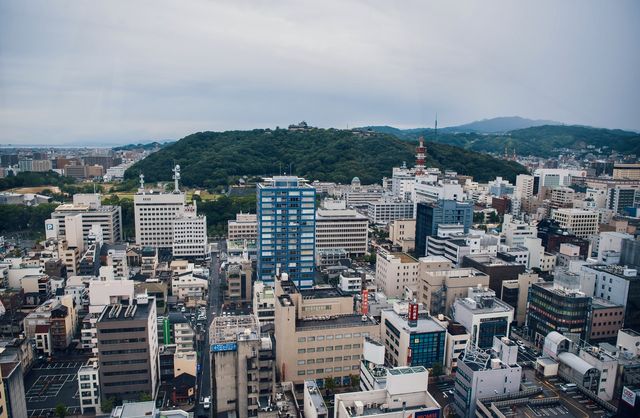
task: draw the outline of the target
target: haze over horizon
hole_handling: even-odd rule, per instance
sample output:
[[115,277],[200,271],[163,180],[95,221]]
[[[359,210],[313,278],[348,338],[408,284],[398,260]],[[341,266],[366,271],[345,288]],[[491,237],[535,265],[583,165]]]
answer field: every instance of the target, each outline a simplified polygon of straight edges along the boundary
[[516,115],[565,123],[640,131],[640,26],[640,3],[632,1],[609,3],[586,1],[513,3],[508,1],[447,3],[404,2],[398,6],[379,1],[370,2],[329,0],[321,3],[284,1],[275,3],[192,0],[188,2],[154,1],[89,3],[73,0],[15,2],[0,0],[0,145],[102,143],[108,145],[168,138],[177,139],[196,131],[284,127],[304,119],[314,126],[339,128],[372,125],[390,125],[401,128],[431,127],[437,112],[439,126],[453,126],[493,117]]

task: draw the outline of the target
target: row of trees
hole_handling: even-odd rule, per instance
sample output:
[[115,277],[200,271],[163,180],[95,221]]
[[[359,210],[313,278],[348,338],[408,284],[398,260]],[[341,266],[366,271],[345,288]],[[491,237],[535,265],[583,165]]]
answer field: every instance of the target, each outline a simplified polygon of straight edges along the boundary
[[2,191],[14,188],[27,187],[50,186],[56,186],[62,188],[66,185],[75,183],[75,179],[70,177],[62,176],[52,170],[47,172],[21,172],[16,175],[11,172],[5,177],[0,179],[0,191]]
[[50,217],[52,213],[59,204],[54,203],[49,204],[41,204],[37,206],[30,207],[22,205],[0,205],[0,230],[2,234],[9,234],[18,232],[25,233],[31,237],[40,237],[44,232],[44,221]]

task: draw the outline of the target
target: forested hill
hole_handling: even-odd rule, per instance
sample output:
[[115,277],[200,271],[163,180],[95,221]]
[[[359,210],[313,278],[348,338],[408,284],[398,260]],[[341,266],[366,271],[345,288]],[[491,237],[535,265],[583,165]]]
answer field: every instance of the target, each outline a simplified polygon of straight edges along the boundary
[[605,146],[620,153],[640,155],[640,134],[630,131],[605,129],[582,126],[550,125],[544,125],[514,130],[504,133],[496,133],[488,134],[472,132],[450,132],[447,128],[438,130],[437,137],[431,128],[402,130],[386,126],[370,127],[373,131],[392,134],[400,139],[412,141],[423,135],[427,141],[433,141],[457,146],[474,151],[483,152],[502,153],[507,147],[510,153],[515,149],[517,155],[530,155],[546,157],[557,156],[560,149],[586,150],[589,145],[598,148]]
[[[203,132],[190,135],[150,155],[127,170],[125,178],[134,179],[142,172],[146,181],[171,181],[171,168],[176,164],[180,164],[183,184],[187,186],[213,188],[234,184],[241,176],[270,176],[282,171],[289,171],[290,164],[293,174],[312,180],[330,181],[348,183],[356,175],[365,184],[380,182],[383,176],[391,176],[392,167],[401,165],[404,160],[409,165],[413,165],[416,142],[401,140],[391,135],[379,133],[368,135],[354,133],[350,131],[330,129],[313,129],[305,131],[271,130],[256,130],[249,131]],[[513,181],[517,174],[526,172],[525,168],[517,163],[499,160],[489,156],[443,144],[429,143],[427,165],[454,170],[460,173],[471,175],[477,180],[486,181],[498,175]]]

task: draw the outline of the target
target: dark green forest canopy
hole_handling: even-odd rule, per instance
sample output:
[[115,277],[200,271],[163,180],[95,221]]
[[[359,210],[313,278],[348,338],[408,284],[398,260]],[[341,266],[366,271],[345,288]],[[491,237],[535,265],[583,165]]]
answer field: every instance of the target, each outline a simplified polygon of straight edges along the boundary
[[[189,187],[202,187],[211,189],[236,183],[241,176],[269,176],[292,169],[293,174],[313,180],[347,183],[357,175],[364,185],[379,182],[385,176],[391,177],[392,168],[406,162],[410,167],[414,163],[416,142],[401,140],[389,134],[358,135],[350,131],[330,129],[315,129],[299,132],[279,130],[262,130],[195,133],[165,147],[129,168],[126,173],[126,179],[135,179],[142,171],[146,181],[170,181],[174,164],[180,164],[182,169],[182,183]],[[472,175],[477,181],[486,181],[501,176],[513,181],[517,174],[526,172],[525,168],[514,162],[498,160],[489,156],[443,144],[429,143],[428,148],[427,165],[456,171],[461,174]]]
[[432,141],[452,145],[479,152],[496,153],[502,153],[507,147],[509,154],[515,150],[518,155],[528,155],[544,157],[558,156],[558,149],[586,150],[589,145],[598,148],[605,146],[620,153],[640,155],[640,134],[630,131],[605,129],[581,126],[549,125],[528,128],[515,130],[502,134],[485,134],[469,132],[465,133],[455,133],[439,130],[437,136],[432,129],[419,129],[401,130],[387,126],[371,127],[376,132],[390,133],[400,139],[408,141],[415,141],[419,136],[423,135],[427,141]]

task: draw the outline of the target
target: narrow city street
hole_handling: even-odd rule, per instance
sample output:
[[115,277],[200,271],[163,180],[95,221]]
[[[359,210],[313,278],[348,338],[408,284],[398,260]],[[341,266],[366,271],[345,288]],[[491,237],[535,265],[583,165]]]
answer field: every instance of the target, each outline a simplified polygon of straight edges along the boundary
[[220,280],[219,269],[221,264],[219,256],[224,249],[224,241],[219,243],[220,252],[212,255],[209,278],[209,291],[207,313],[207,325],[205,329],[203,340],[198,343],[199,360],[198,367],[198,386],[199,390],[198,397],[198,401],[195,412],[195,417],[210,416],[211,410],[205,410],[202,405],[202,400],[206,397],[211,395],[211,383],[210,358],[209,329],[214,317],[219,314],[222,303],[222,295],[220,291]]

